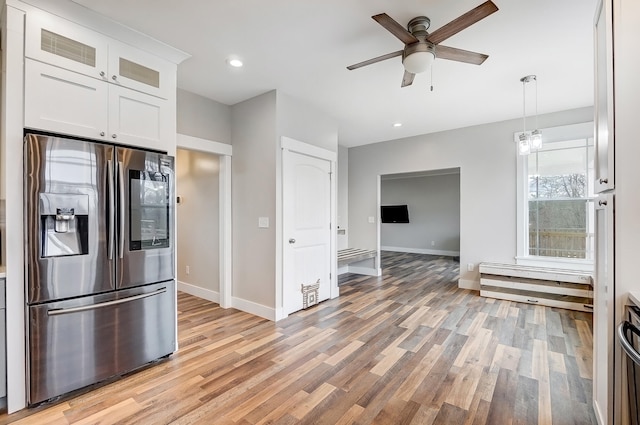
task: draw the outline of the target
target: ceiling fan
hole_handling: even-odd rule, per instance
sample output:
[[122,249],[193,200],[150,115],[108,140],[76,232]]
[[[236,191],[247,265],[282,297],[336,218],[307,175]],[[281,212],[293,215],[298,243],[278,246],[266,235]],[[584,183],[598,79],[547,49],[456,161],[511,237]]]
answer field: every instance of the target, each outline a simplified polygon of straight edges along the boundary
[[432,33],[428,33],[430,18],[423,16],[419,16],[409,21],[406,29],[400,24],[385,13],[371,16],[376,21],[406,45],[403,49],[361,62],[347,67],[347,69],[352,70],[402,55],[402,60],[405,70],[401,87],[412,85],[415,74],[428,70],[435,58],[439,58],[480,65],[487,59],[488,55],[440,45],[445,40],[499,10],[497,6],[489,0],[455,19]]

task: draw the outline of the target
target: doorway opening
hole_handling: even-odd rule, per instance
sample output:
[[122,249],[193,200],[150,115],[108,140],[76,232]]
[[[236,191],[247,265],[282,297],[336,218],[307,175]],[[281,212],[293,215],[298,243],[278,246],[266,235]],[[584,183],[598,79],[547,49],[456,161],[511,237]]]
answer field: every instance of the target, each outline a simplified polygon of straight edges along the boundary
[[379,185],[379,206],[380,216],[378,232],[381,253],[389,252],[425,255],[425,260],[441,257],[450,261],[459,263],[460,253],[460,167],[416,172],[381,175]]

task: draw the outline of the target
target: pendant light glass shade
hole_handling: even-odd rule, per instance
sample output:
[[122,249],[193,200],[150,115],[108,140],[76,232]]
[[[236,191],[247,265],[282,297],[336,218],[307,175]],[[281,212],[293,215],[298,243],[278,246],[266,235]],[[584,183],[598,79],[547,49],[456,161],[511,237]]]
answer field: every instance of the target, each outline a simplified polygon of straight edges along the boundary
[[536,129],[531,134],[530,141],[531,149],[534,150],[539,150],[542,146],[542,135],[541,131]]
[[531,146],[529,138],[527,134],[526,133],[522,133],[519,137],[518,146],[518,151],[519,155],[526,155],[530,154],[531,150]]
[[404,67],[406,71],[414,74],[418,74],[427,71],[432,65],[435,59],[435,55],[431,52],[427,51],[416,51],[404,58],[403,63]]
[[527,155],[532,151],[540,150],[542,146],[542,132],[537,129],[534,130],[529,134],[526,129],[526,92],[525,87],[526,83],[533,81],[535,82],[535,109],[536,127],[538,127],[537,95],[537,79],[536,75],[528,75],[520,79],[523,85],[523,132],[520,134],[518,142],[518,151],[520,155]]

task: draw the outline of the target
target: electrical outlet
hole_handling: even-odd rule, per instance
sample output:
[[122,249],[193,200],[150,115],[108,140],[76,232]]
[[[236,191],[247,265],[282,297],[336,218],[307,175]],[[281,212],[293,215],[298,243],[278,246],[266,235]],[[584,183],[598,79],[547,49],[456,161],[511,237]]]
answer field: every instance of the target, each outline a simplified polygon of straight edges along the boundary
[[190,267],[191,266],[187,265],[185,270],[187,275],[191,274],[190,273]]
[[371,223],[375,223],[375,218],[373,216],[369,216],[368,218],[368,222]]
[[473,263],[468,263],[467,266],[467,270],[471,272],[474,271],[474,267],[475,267]]
[[431,242],[431,246],[435,246],[435,241],[432,240]]

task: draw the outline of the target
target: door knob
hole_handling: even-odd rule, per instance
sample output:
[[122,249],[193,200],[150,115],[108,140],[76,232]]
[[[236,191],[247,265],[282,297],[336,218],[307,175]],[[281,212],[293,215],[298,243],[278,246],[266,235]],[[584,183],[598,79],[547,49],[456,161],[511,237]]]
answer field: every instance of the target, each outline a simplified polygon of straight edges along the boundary
[[297,241],[293,238],[290,238],[289,240],[289,244],[293,244]]

